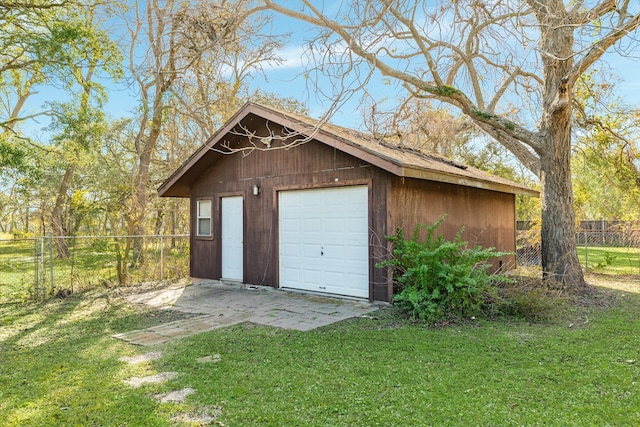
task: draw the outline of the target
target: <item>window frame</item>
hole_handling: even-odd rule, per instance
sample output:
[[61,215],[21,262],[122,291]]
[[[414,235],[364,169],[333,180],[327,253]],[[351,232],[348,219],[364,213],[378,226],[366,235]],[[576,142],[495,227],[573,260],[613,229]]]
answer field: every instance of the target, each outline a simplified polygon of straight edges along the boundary
[[[196,216],[195,227],[195,236],[198,238],[203,238],[205,239],[213,237],[213,203],[212,199],[208,198],[205,198],[196,200],[195,212]],[[209,223],[209,234],[201,234],[201,220],[205,220],[208,219]],[[209,208],[208,216],[201,215],[201,205],[208,202]]]

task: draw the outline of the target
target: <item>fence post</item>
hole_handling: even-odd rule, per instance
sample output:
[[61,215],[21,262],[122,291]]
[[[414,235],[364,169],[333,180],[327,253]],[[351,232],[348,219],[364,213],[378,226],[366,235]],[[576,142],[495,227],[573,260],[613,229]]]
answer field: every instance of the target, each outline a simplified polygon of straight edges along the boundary
[[43,234],[41,237],[41,275],[42,295],[44,301],[47,298],[46,285],[46,266],[45,237]]
[[163,271],[164,265],[163,246],[163,238],[164,237],[160,236],[160,281],[163,281]]
[[53,261],[52,240],[52,234],[48,232],[49,256],[49,262],[50,284],[51,292],[53,295],[54,291],[54,270]]
[[34,238],[34,296],[37,301],[39,298],[40,291],[39,290],[39,269],[38,246],[38,238]]
[[585,272],[588,273],[588,248],[587,235],[587,231],[585,231],[584,234],[585,255]]

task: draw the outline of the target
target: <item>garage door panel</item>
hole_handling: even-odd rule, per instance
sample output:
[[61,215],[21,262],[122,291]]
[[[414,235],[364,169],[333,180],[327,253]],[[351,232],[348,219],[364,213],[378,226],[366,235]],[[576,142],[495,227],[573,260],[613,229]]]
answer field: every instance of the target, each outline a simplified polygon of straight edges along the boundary
[[321,198],[317,198],[310,194],[306,194],[302,196],[300,205],[305,208],[311,210],[316,209],[322,206],[322,202],[323,202]]
[[303,222],[303,231],[312,233],[320,231],[322,226],[322,222],[321,218],[310,218],[308,219],[304,219]]
[[300,220],[298,219],[286,219],[284,224],[283,224],[286,230],[289,230],[289,232],[297,232],[301,229]]
[[288,243],[283,246],[283,256],[298,256],[301,252],[300,244]]
[[319,243],[316,243],[312,244],[307,244],[303,245],[304,250],[303,251],[301,255],[306,259],[312,259],[312,260],[320,257],[320,251],[321,253],[320,245]]
[[323,257],[328,261],[334,261],[334,260],[339,262],[345,259],[345,249],[344,245],[323,245]]
[[300,270],[296,268],[284,268],[282,271],[283,278],[288,281],[290,281],[295,282],[300,281]]
[[363,227],[363,221],[367,218],[357,217],[351,217],[353,218],[348,218],[344,221],[343,226],[346,231],[356,231],[356,230],[360,231]]
[[333,218],[330,217],[325,219],[324,228],[325,228],[325,232],[344,232],[344,227],[345,223],[344,218],[337,217]]
[[283,191],[279,193],[280,261],[280,287],[290,288],[367,298],[369,294],[368,225],[368,188],[364,186],[324,189]]
[[325,282],[326,286],[337,288],[344,288],[348,287],[348,282],[347,284],[345,280],[346,276],[343,271],[325,271]]
[[368,284],[368,275],[358,274],[346,274],[345,280],[349,289],[352,294],[365,298],[369,296],[368,291],[364,292],[362,291],[364,282]]
[[362,242],[357,242],[353,241],[346,244],[345,249],[346,256],[355,260],[363,259],[363,256],[368,255],[368,248],[364,249]]
[[317,291],[321,284],[320,278],[321,272],[320,270],[306,269],[302,271],[302,281],[301,279],[302,288],[301,289],[313,291]]

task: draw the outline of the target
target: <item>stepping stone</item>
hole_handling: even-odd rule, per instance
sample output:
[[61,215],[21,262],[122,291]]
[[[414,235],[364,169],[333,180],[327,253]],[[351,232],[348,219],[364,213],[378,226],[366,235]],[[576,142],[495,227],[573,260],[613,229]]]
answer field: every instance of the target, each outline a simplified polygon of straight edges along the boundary
[[150,352],[142,355],[132,356],[124,356],[119,358],[118,360],[133,365],[141,363],[146,361],[157,360],[161,358],[163,352]]
[[175,378],[178,374],[175,372],[163,372],[158,374],[144,377],[133,377],[129,379],[124,381],[126,383],[132,387],[137,388],[145,384],[156,383],[161,383]]
[[208,406],[192,412],[183,413],[174,415],[171,419],[175,422],[186,423],[197,423],[197,425],[208,425],[213,424],[222,413],[222,408],[219,406]]
[[195,390],[189,387],[183,389],[175,391],[168,393],[154,395],[155,399],[162,403],[173,402],[181,402],[185,400],[188,395],[195,393]]
[[215,354],[207,356],[196,359],[197,362],[202,363],[216,363],[221,361],[221,355],[219,354]]

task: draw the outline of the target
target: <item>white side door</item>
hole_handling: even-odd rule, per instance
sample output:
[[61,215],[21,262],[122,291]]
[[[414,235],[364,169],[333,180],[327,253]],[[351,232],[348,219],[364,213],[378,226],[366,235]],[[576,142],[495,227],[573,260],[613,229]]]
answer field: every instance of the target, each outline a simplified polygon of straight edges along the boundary
[[227,279],[237,281],[243,281],[243,262],[244,258],[243,243],[243,198],[240,196],[224,197],[221,200],[221,243],[222,279]]

